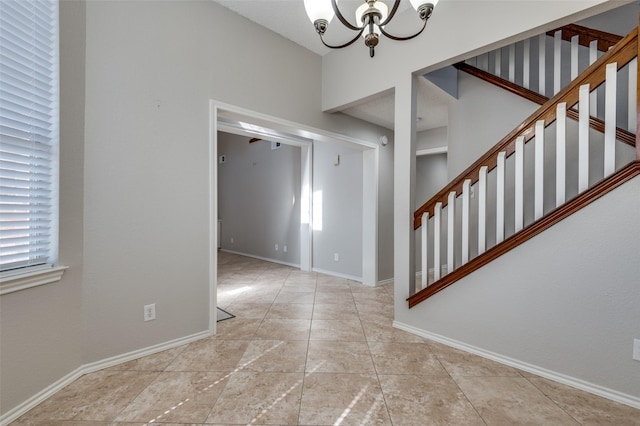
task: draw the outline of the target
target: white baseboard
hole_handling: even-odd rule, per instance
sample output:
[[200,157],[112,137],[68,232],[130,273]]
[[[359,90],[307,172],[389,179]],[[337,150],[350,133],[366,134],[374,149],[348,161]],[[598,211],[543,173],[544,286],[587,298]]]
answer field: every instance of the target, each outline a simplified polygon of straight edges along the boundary
[[428,339],[498,362],[542,377],[610,400],[630,406],[634,408],[640,409],[640,398],[630,395],[582,380],[527,363],[489,351],[437,334],[428,332],[400,322],[394,321],[393,326],[397,328]]
[[259,256],[225,249],[219,249],[219,251],[227,253],[239,255],[256,259],[266,261],[296,268],[300,269],[300,264],[297,264],[269,258]]
[[362,277],[358,277],[350,275],[339,273],[332,271],[325,270],[317,268],[312,268],[312,271],[315,272],[327,275],[333,276],[350,280],[362,283]]
[[170,349],[202,339],[212,335],[211,331],[204,331],[195,334],[156,345],[112,357],[99,361],[83,365],[66,375],[32,397],[0,416],[0,426],[5,426],[14,421],[50,397],[82,376],[91,373],[123,363]]
[[[300,268],[300,265],[279,260],[254,255],[230,250],[226,249],[220,249],[219,251],[227,253],[239,255],[256,259],[289,266],[296,268]],[[358,282],[362,282],[362,277],[358,277],[354,276],[321,269],[317,268],[312,268],[312,271],[315,272],[347,279]]]
[[387,279],[378,281],[377,286],[387,285],[388,284],[392,284],[394,282],[394,278],[391,278]]

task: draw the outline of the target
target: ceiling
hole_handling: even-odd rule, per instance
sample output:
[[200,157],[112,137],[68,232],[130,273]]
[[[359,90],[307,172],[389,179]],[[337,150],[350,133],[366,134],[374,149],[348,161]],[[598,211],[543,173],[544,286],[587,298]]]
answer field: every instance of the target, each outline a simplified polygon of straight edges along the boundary
[[[303,0],[212,0],[215,2],[319,55],[323,56],[332,50],[322,44],[306,14]],[[448,105],[454,100],[451,96],[424,78],[420,78],[418,90],[417,121],[417,132],[448,125]],[[390,129],[394,128],[394,99],[392,93],[379,96],[341,111],[346,114]],[[332,42],[339,43],[352,37],[351,33],[334,18],[327,31],[327,36]],[[350,17],[363,0],[340,0],[340,6],[345,17]],[[403,0],[397,12],[401,15],[404,11],[415,14],[408,0]],[[416,18],[418,28],[420,21]],[[361,48],[366,49],[362,42]]]

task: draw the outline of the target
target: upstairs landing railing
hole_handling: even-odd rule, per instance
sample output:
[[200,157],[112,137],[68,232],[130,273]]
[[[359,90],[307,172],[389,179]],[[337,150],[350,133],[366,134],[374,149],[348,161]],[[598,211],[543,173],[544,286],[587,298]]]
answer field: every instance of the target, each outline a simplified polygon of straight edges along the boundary
[[[541,105],[545,103],[562,88],[621,40],[621,36],[572,24],[486,53],[454,65],[458,69]],[[633,145],[635,136],[635,121],[634,108],[630,105],[634,98],[621,91],[617,101],[623,108],[617,119],[616,137],[627,144]],[[591,91],[590,104],[590,126],[600,132],[604,132],[604,106],[603,87]],[[636,92],[637,68],[633,64],[628,68],[630,72],[619,81],[627,88],[629,92]],[[578,119],[577,110],[568,110],[571,119]]]
[[[592,64],[532,115],[414,213],[414,229],[420,229],[422,277],[416,292],[407,299],[412,307],[539,233],[640,173],[640,146],[637,142],[637,81],[638,31],[637,27]],[[631,145],[621,142],[616,136],[621,86],[618,80],[629,75],[635,75],[634,84],[622,89],[622,97],[628,97],[627,108],[628,124],[636,134]],[[604,92],[604,129],[602,135],[589,129],[591,104],[595,90]],[[567,112],[573,109],[578,112],[577,123]],[[429,278],[429,270],[433,270],[433,279]]]

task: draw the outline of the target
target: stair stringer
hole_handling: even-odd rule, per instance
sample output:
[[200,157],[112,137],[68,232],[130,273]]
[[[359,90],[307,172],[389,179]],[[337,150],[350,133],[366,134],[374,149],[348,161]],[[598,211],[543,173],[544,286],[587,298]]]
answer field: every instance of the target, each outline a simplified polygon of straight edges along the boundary
[[490,263],[459,280],[456,285],[436,294],[409,310],[403,298],[396,297],[394,326],[427,337],[640,409],[640,371],[631,356],[633,339],[639,337],[637,325],[640,321],[640,261],[640,229],[638,218],[640,210],[640,177],[636,177]]

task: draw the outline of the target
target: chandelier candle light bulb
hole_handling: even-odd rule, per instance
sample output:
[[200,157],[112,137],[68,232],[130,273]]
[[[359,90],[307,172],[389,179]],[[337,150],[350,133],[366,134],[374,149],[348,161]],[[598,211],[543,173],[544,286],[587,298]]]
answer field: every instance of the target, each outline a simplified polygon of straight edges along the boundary
[[[352,44],[362,35],[365,40],[365,45],[370,49],[370,56],[374,57],[374,48],[378,45],[381,34],[393,40],[402,41],[417,37],[425,29],[426,24],[439,0],[410,0],[411,4],[418,14],[423,23],[422,27],[415,33],[409,36],[395,36],[385,31],[384,26],[393,19],[401,0],[395,0],[390,11],[386,4],[379,0],[366,0],[356,11],[356,25],[352,24],[344,17],[337,4],[337,0],[304,0],[305,8],[308,16],[320,37],[322,43],[329,48],[336,49],[346,47]],[[343,25],[356,33],[355,37],[343,44],[337,45],[328,44],[323,37],[330,23],[335,15]]]

